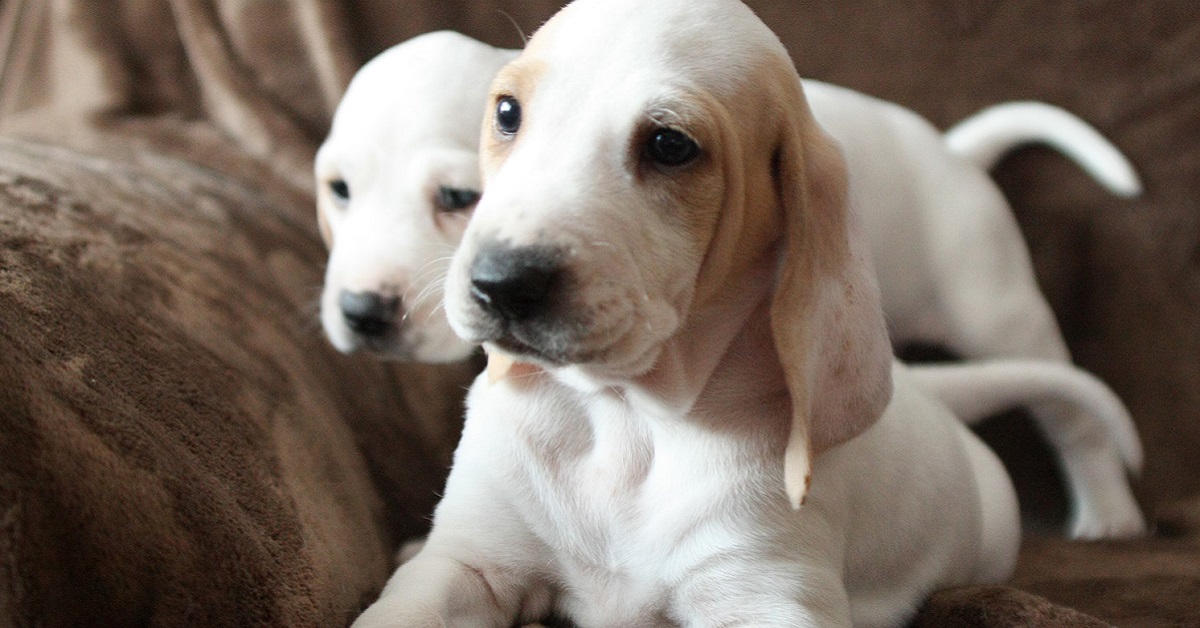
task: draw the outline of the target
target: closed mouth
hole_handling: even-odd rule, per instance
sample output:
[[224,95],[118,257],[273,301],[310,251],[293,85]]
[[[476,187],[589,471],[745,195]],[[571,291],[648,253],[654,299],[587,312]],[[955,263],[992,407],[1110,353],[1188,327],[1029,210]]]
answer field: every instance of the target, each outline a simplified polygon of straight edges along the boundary
[[553,366],[586,365],[605,361],[613,348],[619,344],[635,323],[629,319],[622,319],[620,323],[606,330],[596,330],[585,317],[575,321],[563,320],[508,323],[496,320],[490,320],[494,326],[482,341],[490,343],[515,357],[525,357]]

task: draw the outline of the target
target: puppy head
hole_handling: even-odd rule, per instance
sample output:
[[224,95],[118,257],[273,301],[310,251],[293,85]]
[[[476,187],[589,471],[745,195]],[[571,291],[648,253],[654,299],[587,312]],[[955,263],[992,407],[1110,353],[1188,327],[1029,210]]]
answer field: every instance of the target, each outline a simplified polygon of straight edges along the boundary
[[386,358],[433,362],[463,360],[474,347],[455,336],[441,311],[443,277],[480,193],[477,138],[488,86],[496,71],[516,53],[493,48],[456,33],[440,32],[421,36],[389,49],[364,66],[354,77],[335,114],[331,132],[318,153],[315,165],[319,224],[330,253],[321,300],[321,320],[329,340],[343,353],[364,349]]
[[686,332],[689,318],[708,315],[747,292],[746,277],[776,277],[770,323],[793,404],[792,436],[785,465],[789,494],[797,505],[806,491],[810,457],[863,431],[880,415],[890,396],[890,351],[866,246],[847,213],[845,166],[835,145],[815,124],[804,100],[798,77],[781,44],[745,6],[733,0],[576,0],[536,33],[523,55],[496,76],[483,126],[481,157],[487,189],[447,275],[447,312],[460,335],[550,367],[570,365],[607,377],[637,377],[652,368],[666,341]]

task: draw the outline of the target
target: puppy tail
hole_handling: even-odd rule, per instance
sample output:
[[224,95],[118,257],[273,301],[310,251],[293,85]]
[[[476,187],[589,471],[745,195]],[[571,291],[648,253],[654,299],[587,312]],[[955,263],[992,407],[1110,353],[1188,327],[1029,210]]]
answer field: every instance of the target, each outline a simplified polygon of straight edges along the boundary
[[958,123],[944,134],[944,141],[949,150],[966,158],[985,170],[994,166],[1004,155],[1023,144],[1044,143],[1068,156],[1113,194],[1123,198],[1135,198],[1143,192],[1142,184],[1134,168],[1121,152],[1097,130],[1075,115],[1059,107],[1036,101],[1014,101],[988,107]]
[[990,360],[981,362],[911,365],[909,369],[917,386],[941,401],[966,424],[974,424],[989,416],[1024,405],[1056,401],[1074,405],[1099,421],[1100,425],[1113,439],[1127,469],[1134,474],[1140,473],[1143,461],[1142,446],[1131,416],[1123,402],[1103,381],[1071,364],[1032,360]]

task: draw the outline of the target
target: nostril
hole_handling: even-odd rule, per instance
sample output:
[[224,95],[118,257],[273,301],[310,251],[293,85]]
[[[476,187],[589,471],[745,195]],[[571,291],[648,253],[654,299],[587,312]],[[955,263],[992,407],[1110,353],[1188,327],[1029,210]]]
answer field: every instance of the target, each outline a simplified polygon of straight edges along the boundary
[[497,246],[481,250],[472,264],[470,275],[470,292],[475,301],[484,309],[511,321],[519,321],[533,317],[545,310],[561,272],[560,256],[555,249],[535,246],[511,248]]
[[367,336],[381,336],[389,332],[394,324],[395,315],[399,305],[399,298],[385,298],[377,292],[356,293],[344,290],[339,296],[339,304],[346,324],[352,331]]
[[485,278],[476,276],[472,281],[471,292],[476,301],[486,308],[494,310],[509,319],[518,320],[528,318],[538,311],[546,299],[554,274],[541,269],[527,269],[517,275]]

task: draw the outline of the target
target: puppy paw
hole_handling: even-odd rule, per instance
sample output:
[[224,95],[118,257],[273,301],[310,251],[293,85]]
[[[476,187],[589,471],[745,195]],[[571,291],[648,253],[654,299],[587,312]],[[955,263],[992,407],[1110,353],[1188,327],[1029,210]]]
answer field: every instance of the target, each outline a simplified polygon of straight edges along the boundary
[[1145,521],[1137,505],[1128,500],[1126,504],[1109,504],[1107,508],[1093,507],[1080,510],[1069,522],[1068,531],[1070,538],[1078,540],[1125,539],[1140,537],[1146,535],[1147,529]]
[[410,607],[406,607],[402,600],[388,600],[382,599],[371,606],[351,624],[351,628],[445,628],[449,625],[435,612],[425,609]]

